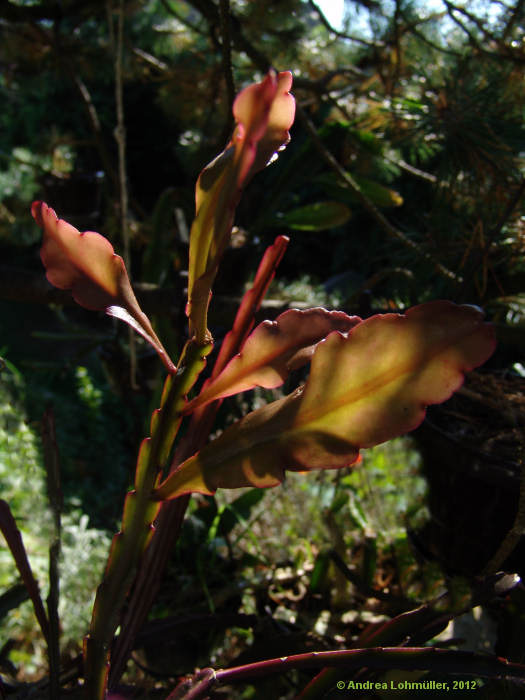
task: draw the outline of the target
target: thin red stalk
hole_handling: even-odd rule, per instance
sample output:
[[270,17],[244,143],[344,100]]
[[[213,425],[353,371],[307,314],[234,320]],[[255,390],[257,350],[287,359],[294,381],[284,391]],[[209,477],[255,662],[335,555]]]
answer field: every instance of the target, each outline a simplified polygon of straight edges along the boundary
[[[457,608],[454,591],[447,591],[431,601],[422,605],[415,609],[404,612],[378,626],[365,630],[354,645],[358,648],[369,647],[368,648],[422,645],[443,631],[451,619],[467,612],[477,605],[483,605],[497,598],[504,597],[521,582],[518,575],[498,573],[477,581],[471,590],[471,594],[465,601],[464,606]],[[331,666],[321,670],[308,684],[296,700],[318,700],[338,679],[338,671]]]
[[232,329],[225,337],[211,375],[213,379],[221,372],[232,357],[239,352],[254,324],[254,316],[259,309],[278,266],[286,250],[289,240],[287,236],[278,236],[272,245],[266,249],[256,274],[253,285],[245,294],[239,307]]
[[50,642],[49,623],[41,597],[38,584],[32,572],[23,542],[22,536],[17,526],[9,506],[7,502],[0,499],[0,530],[4,537],[14,559],[23,582],[27,590],[34,607],[35,614],[47,644]]
[[44,413],[41,426],[44,462],[46,469],[48,498],[51,506],[54,522],[54,531],[49,550],[49,592],[47,602],[50,638],[48,647],[50,680],[49,687],[49,696],[52,700],[59,697],[60,691],[60,631],[59,616],[60,578],[59,561],[61,550],[61,514],[63,506],[63,496],[61,488],[60,471],[60,462],[56,434],[55,418],[52,407],[48,406]]
[[505,659],[473,652],[443,649],[432,647],[378,647],[370,649],[364,649],[312,652],[257,662],[233,668],[216,671],[209,669],[202,670],[192,687],[188,688],[188,681],[184,681],[168,696],[167,700],[201,700],[206,697],[213,686],[251,681],[274,674],[288,672],[292,670],[307,670],[322,667],[341,667],[347,675],[351,669],[364,668],[386,670],[394,669],[431,671],[440,674],[458,674],[489,678],[502,678],[525,679],[525,665],[510,662]]
[[503,658],[474,652],[443,649],[434,647],[378,647],[369,649],[365,649],[312,652],[257,662],[238,667],[215,672],[216,682],[222,684],[249,680],[295,669],[315,669],[321,666],[344,667],[345,669],[358,668],[417,670],[431,670],[437,673],[452,673],[497,678],[514,678],[525,679],[525,665],[510,662]]

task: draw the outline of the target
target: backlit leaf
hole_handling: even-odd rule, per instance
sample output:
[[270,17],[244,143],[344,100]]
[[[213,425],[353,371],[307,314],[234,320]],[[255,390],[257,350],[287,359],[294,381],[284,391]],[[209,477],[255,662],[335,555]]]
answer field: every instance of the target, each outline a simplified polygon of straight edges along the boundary
[[40,255],[46,270],[46,276],[49,282],[60,289],[71,290],[73,297],[78,304],[90,310],[101,310],[128,323],[144,337],[155,349],[170,372],[176,371],[174,366],[155,333],[147,316],[142,312],[132,289],[123,259],[115,253],[112,245],[105,237],[95,232],[80,232],[66,221],[59,219],[53,209],[43,202],[37,201],[32,203],[32,214],[37,223],[44,231],[43,242]]
[[233,105],[236,127],[230,143],[200,174],[196,188],[196,215],[191,229],[188,277],[188,301],[187,312],[190,322],[190,329],[200,344],[207,341],[207,311],[212,287],[220,260],[229,242],[234,214],[242,189],[257,170],[264,168],[274,154],[285,146],[289,139],[289,129],[294,120],[295,102],[289,92],[292,81],[291,73],[270,71],[262,82],[247,87],[238,95]]
[[274,486],[283,480],[285,470],[302,470],[336,468],[349,465],[357,459],[360,447],[370,447],[414,429],[424,418],[426,406],[444,401],[462,384],[465,372],[483,363],[493,353],[495,342],[492,326],[483,322],[483,314],[477,308],[438,301],[415,307],[403,315],[394,314],[376,315],[356,325],[346,337],[335,331],[319,344],[312,359],[310,375],[305,387],[284,398],[256,410],[226,430],[222,435],[184,463],[161,484],[156,493],[158,498],[170,498],[192,491],[210,494],[220,487],[231,488],[252,485],[262,487]]
[[207,384],[196,398],[187,405],[186,413],[211,401],[235,394],[258,386],[269,389],[280,386],[292,370],[309,361],[314,352],[316,345],[335,329],[345,334],[362,320],[358,317],[351,317],[341,311],[328,311],[322,308],[304,310],[289,310],[280,315],[275,321],[263,321],[248,337],[241,352],[234,357],[217,377]]

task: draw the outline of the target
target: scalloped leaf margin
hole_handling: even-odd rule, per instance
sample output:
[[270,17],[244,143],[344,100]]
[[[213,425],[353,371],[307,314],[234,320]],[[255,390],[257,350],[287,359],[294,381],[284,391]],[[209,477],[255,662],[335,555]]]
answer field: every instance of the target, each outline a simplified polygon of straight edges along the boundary
[[196,187],[196,215],[191,229],[188,277],[188,302],[186,311],[190,324],[190,331],[200,344],[207,342],[209,334],[207,327],[207,313],[212,287],[221,258],[229,242],[234,213],[243,188],[255,173],[267,165],[278,151],[282,150],[289,141],[289,130],[295,117],[295,101],[289,91],[292,84],[292,75],[289,71],[277,73],[271,69],[262,81],[247,87],[236,97],[233,107],[236,127],[231,140],[223,152],[201,171]]
[[495,349],[494,327],[484,322],[482,312],[474,307],[437,300],[412,308],[405,314],[376,315],[357,325],[345,336],[335,331],[316,347],[307,384],[285,398],[269,404],[249,414],[184,463],[163,482],[155,492],[158,499],[169,499],[193,491],[211,495],[218,488],[235,488],[245,486],[267,487],[276,485],[283,480],[285,470],[303,470],[339,468],[356,462],[360,448],[373,446],[414,429],[422,422],[428,405],[444,402],[463,383],[464,374],[485,362]]
[[58,218],[54,210],[42,201],[34,201],[31,208],[34,219],[43,230],[43,242],[40,253],[48,281],[57,288],[71,291],[73,297],[78,304],[90,310],[102,310],[109,315],[119,318],[130,325],[152,345],[171,374],[176,368],[154,331],[148,318],[142,311],[134,294],[123,259],[115,253],[112,244],[99,233],[90,231],[80,232],[68,222]]

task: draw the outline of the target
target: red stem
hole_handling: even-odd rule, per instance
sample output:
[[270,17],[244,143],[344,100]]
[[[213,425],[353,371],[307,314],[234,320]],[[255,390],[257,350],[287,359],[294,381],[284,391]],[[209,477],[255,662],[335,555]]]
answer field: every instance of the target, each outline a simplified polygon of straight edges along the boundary
[[393,669],[433,671],[434,673],[467,675],[490,678],[504,678],[525,679],[525,665],[510,662],[505,659],[474,652],[450,650],[431,647],[378,647],[362,649],[312,652],[272,659],[223,670],[204,669],[195,678],[195,682],[189,688],[187,680],[182,682],[165,700],[201,700],[206,698],[211,688],[217,684],[228,684],[245,682],[278,673],[288,672],[295,669],[307,670],[322,667],[339,667],[343,669],[340,682],[344,681],[343,672],[348,676],[351,669],[363,668],[376,669]]

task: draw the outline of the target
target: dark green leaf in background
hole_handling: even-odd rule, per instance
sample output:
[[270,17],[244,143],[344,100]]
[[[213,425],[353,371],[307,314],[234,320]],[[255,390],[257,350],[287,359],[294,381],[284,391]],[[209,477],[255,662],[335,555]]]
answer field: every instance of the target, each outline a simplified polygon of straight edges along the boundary
[[279,223],[294,230],[307,231],[320,231],[333,228],[344,225],[351,218],[351,211],[345,204],[335,201],[324,201],[296,208],[282,215],[279,219]]

